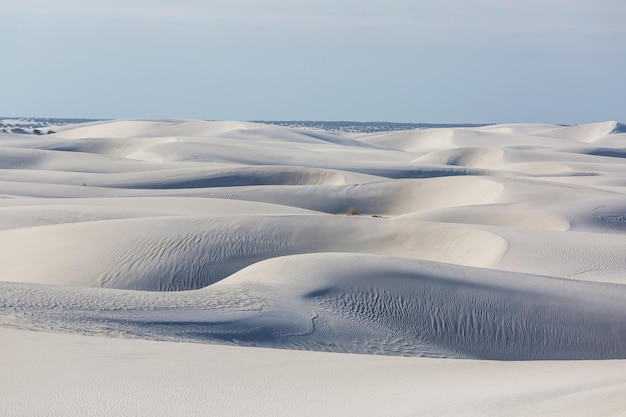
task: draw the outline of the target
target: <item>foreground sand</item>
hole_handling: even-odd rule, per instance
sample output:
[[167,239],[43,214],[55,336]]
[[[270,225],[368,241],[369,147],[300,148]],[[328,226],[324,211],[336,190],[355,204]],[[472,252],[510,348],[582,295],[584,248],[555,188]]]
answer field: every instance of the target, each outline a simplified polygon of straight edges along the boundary
[[[112,121],[56,127],[52,135],[0,134],[0,318],[2,376],[3,415],[100,415],[115,410],[131,415],[151,415],[174,409],[186,414],[259,415],[617,415],[626,408],[626,274],[626,179],[625,126],[612,122],[566,127],[530,124],[361,134],[330,132],[234,122],[166,121]],[[94,408],[96,392],[102,392],[102,408]]]
[[123,415],[143,416],[166,415],[204,416],[208,415],[231,416],[445,416],[452,415],[475,416],[622,416],[626,407],[626,361],[503,362],[414,358],[310,352],[134,340],[125,340],[6,329],[0,329],[3,376],[0,380],[1,414],[8,416],[100,416]]

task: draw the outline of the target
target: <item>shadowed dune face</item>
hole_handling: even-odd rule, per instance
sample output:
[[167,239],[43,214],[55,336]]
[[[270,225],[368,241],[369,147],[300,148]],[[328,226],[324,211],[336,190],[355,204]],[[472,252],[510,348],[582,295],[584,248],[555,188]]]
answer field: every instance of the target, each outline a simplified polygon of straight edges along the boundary
[[[609,287],[579,282],[565,287],[562,281],[546,277],[512,274],[505,276],[495,271],[453,267],[425,262],[346,255],[325,256],[323,265],[319,255],[302,256],[271,260],[249,268],[221,283],[218,287],[232,285],[229,281],[248,280],[293,291],[307,302],[312,312],[313,332],[330,333],[332,339],[326,343],[343,343],[342,349],[358,351],[379,348],[381,353],[464,357],[501,360],[621,357],[626,346],[623,303],[626,293],[621,285]],[[273,267],[285,271],[281,279],[274,278]],[[385,338],[386,342],[376,347],[376,338]],[[581,316],[585,317],[586,324],[580,324]],[[315,277],[301,271],[313,271]],[[359,280],[351,279],[358,274]]]
[[366,255],[324,253],[281,257],[257,263],[218,283],[197,291],[175,292],[145,292],[1,284],[0,306],[12,313],[4,322],[14,326],[33,328],[47,326],[94,334],[122,335],[162,340],[182,340],[294,349],[432,357],[474,358],[503,360],[598,359],[623,358],[626,341],[626,313],[623,307],[626,296],[623,286],[559,280],[547,277],[518,274],[397,258]]
[[359,134],[272,126],[254,123],[164,120],[160,121],[113,121],[61,126],[48,136],[0,133],[0,325],[138,337],[328,351],[511,360],[621,358],[625,357],[626,175],[623,126],[615,121],[570,127],[523,124]]

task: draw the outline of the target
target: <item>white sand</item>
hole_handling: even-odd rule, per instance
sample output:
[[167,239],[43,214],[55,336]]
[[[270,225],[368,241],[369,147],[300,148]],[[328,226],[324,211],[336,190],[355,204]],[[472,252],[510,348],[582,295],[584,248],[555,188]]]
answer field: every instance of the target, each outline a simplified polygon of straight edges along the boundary
[[165,120],[99,122],[55,127],[55,135],[0,134],[0,404],[0,415],[453,415],[620,415],[626,408],[626,177],[623,124],[609,122],[569,127],[531,124],[421,130],[357,135],[244,123]]
[[3,371],[0,380],[1,414],[5,416],[106,416],[117,415],[150,416],[180,415],[189,416],[441,416],[622,416],[626,407],[626,361],[496,362],[371,356],[133,340],[124,340],[6,329],[0,329],[0,363]]

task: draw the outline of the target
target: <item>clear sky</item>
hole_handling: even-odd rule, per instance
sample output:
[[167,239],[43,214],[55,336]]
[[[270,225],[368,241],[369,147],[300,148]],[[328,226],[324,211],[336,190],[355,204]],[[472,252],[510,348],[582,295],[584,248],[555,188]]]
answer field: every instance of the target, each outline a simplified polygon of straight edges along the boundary
[[459,122],[542,122],[571,124],[607,120],[626,121],[626,0],[616,0],[210,0],[0,0],[0,116],[112,118],[186,118],[246,120],[344,120],[448,123]]

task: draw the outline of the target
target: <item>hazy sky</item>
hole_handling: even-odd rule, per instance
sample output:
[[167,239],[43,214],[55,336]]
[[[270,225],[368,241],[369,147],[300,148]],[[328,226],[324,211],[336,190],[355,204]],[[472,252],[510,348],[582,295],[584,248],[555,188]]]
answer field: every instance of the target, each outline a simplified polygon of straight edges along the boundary
[[576,123],[626,119],[626,2],[622,0],[412,0],[30,0],[0,1],[0,116],[115,118],[166,118],[297,120],[340,120],[430,122],[525,122]]

